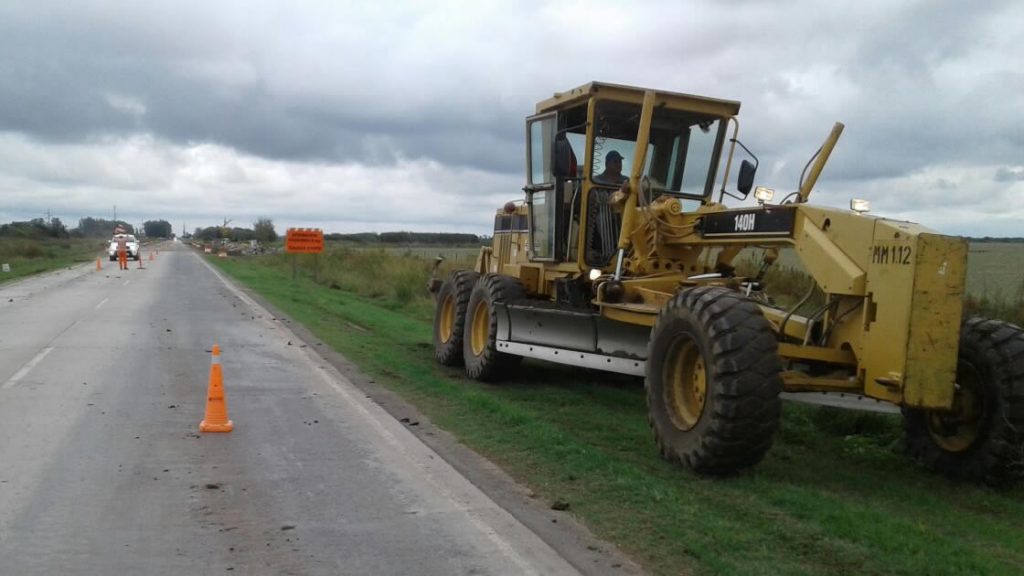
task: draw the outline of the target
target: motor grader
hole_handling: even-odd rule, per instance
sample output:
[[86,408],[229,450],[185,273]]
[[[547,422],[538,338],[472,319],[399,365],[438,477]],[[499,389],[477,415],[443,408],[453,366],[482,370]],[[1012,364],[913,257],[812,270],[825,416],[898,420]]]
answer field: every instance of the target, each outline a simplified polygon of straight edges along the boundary
[[[542,100],[526,122],[526,198],[507,204],[495,215],[493,245],[482,249],[473,269],[459,270],[430,284],[436,298],[433,339],[436,359],[444,365],[464,364],[468,376],[485,382],[501,379],[522,357],[644,377],[652,433],[662,456],[700,473],[725,474],[754,465],[765,456],[780,425],[781,392],[849,393],[902,407],[908,450],[921,463],[956,477],[993,482],[1019,479],[1024,468],[1024,336],[1018,327],[1002,321],[962,317],[968,245],[964,238],[941,235],[917,224],[870,216],[864,201],[852,200],[850,210],[810,205],[807,200],[843,129],[839,122],[806,167],[796,190],[774,203],[774,190],[754,185],[757,159],[738,139],[739,102],[596,82]],[[777,306],[765,278],[784,248],[795,252],[819,294],[817,305],[807,306],[811,292],[788,306]],[[759,254],[749,273],[740,274],[740,254]],[[753,189],[757,202],[730,208],[721,203],[727,197],[743,203]],[[743,153],[734,188],[727,187],[736,155]]]

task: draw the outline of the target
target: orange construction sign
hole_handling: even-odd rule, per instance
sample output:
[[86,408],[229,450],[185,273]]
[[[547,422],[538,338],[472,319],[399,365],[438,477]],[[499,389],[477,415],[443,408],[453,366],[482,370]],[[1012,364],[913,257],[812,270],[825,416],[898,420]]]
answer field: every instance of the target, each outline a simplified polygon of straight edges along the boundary
[[287,253],[322,253],[324,246],[323,232],[319,229],[301,229],[291,228],[287,230],[285,247]]

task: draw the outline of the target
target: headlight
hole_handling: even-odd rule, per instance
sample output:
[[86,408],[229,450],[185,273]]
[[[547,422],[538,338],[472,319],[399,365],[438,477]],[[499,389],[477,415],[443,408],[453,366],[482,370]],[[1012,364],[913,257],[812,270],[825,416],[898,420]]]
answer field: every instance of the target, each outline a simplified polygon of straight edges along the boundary
[[869,201],[862,199],[851,199],[850,204],[850,209],[858,213],[865,213],[869,211]]
[[596,280],[602,275],[602,271],[600,269],[594,268],[589,271],[589,278],[592,282]]
[[762,186],[755,187],[754,194],[755,198],[761,203],[765,203],[772,200],[774,193],[773,189]]

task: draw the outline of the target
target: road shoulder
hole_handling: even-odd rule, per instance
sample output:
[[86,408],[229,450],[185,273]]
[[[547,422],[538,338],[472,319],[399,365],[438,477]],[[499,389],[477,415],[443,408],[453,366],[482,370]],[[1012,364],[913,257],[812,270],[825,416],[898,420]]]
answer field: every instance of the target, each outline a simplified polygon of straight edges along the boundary
[[263,308],[314,352],[333,367],[395,419],[406,424],[408,430],[496,503],[543,540],[582,573],[597,576],[613,576],[643,574],[642,569],[614,546],[596,537],[570,514],[549,509],[536,499],[530,489],[518,483],[496,465],[459,442],[453,435],[435,425],[414,406],[360,371],[359,367],[319,339],[303,325],[295,322],[259,294],[240,285],[228,276],[221,274],[223,278]]

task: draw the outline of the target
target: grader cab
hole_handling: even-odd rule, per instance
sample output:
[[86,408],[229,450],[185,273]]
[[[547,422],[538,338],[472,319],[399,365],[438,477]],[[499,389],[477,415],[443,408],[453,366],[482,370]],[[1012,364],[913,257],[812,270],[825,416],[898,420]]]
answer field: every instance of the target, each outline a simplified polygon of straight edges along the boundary
[[[740,161],[734,190],[728,187],[738,153],[754,158],[737,139],[739,102],[594,82],[542,101],[526,122],[526,198],[506,204],[495,216],[493,246],[483,248],[474,269],[453,271],[444,282],[435,281],[434,347],[437,360],[446,365],[464,364],[469,377],[496,381],[524,357],[644,377],[653,434],[662,455],[701,473],[728,473],[758,463],[769,449],[780,423],[780,392],[844,392],[888,402],[903,408],[908,449],[922,463],[954,476],[987,481],[1013,480],[1024,473],[1024,341],[1020,328],[1001,321],[961,317],[967,254],[965,239],[941,235],[916,224],[869,216],[859,200],[849,210],[812,206],[807,200],[843,128],[838,123],[807,167],[796,190],[772,204],[775,191],[754,185],[757,163]],[[792,249],[824,298],[807,312],[809,293],[788,307],[777,306],[765,278],[783,249]],[[739,257],[754,252],[761,258],[754,273],[739,274]],[[728,209],[723,199],[746,200],[753,189],[757,203]]]

